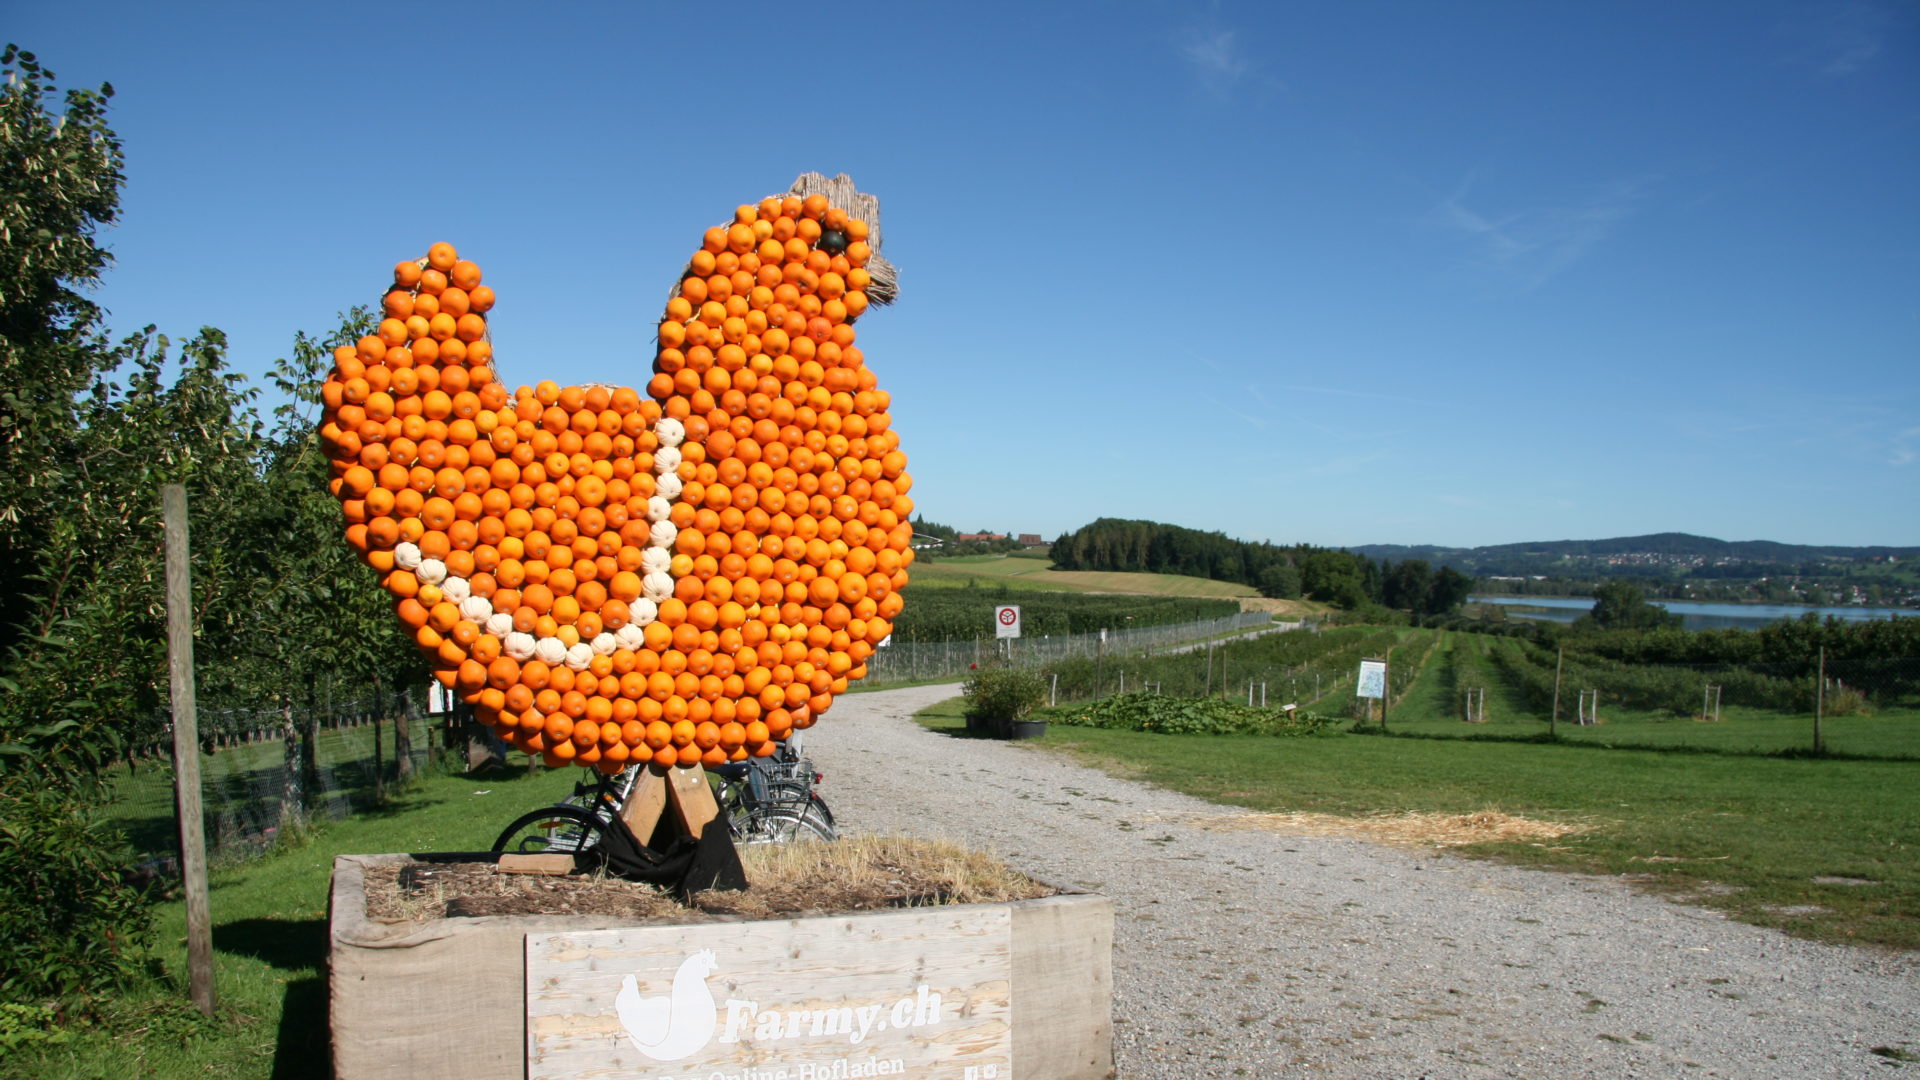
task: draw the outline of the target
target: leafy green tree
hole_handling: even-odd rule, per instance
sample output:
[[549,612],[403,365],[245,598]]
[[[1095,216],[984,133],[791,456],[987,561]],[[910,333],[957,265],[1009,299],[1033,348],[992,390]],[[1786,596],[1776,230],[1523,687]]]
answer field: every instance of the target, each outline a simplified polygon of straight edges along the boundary
[[1256,583],[1262,595],[1269,598],[1296,599],[1300,597],[1302,589],[1301,573],[1297,568],[1287,563],[1281,562],[1272,564],[1262,570]]
[[1604,629],[1651,630],[1680,625],[1682,617],[1671,614],[1661,607],[1647,602],[1643,591],[1638,585],[1622,581],[1604,583],[1595,590],[1595,604],[1588,617],[1594,624]]
[[1448,566],[1441,569],[1432,579],[1422,611],[1430,615],[1442,615],[1454,613],[1467,599],[1474,589],[1475,579]]
[[1382,602],[1386,607],[1408,611],[1415,614],[1426,613],[1433,573],[1428,563],[1419,559],[1407,559],[1390,567],[1385,573],[1382,588]]
[[[361,307],[342,315],[338,327],[322,338],[298,333],[290,357],[278,361],[271,377],[287,402],[276,409],[274,425],[263,443],[260,482],[245,509],[249,534],[271,540],[249,548],[242,578],[250,586],[242,617],[224,629],[234,663],[229,678],[235,692],[280,707],[288,756],[287,810],[298,816],[315,776],[314,742],[322,687],[334,683],[395,696],[426,685],[431,669],[393,614],[390,598],[344,540],[340,507],[327,488],[328,462],[318,443],[318,393],[336,346],[351,343],[370,331],[375,320]],[[407,711],[396,699],[395,714]]]
[[1357,608],[1366,604],[1369,598],[1365,588],[1361,563],[1370,562],[1344,551],[1315,550],[1307,554],[1300,567],[1302,589],[1308,598],[1347,608]]
[[1387,564],[1385,560],[1376,561],[1364,555],[1356,555],[1355,558],[1361,570],[1363,589],[1368,600],[1376,605],[1383,601],[1386,568]]
[[78,397],[120,358],[101,327],[99,309],[80,292],[97,282],[108,258],[93,237],[117,215],[122,159],[120,145],[104,118],[111,87],[67,93],[64,114],[54,114],[54,75],[12,44],[4,50],[5,86],[0,88],[0,568],[0,879],[0,1001],[79,1000],[135,973],[150,928],[141,899],[120,880],[116,839],[98,826],[91,806],[99,768],[119,747],[118,733],[97,706],[102,697],[125,701],[127,688],[116,670],[118,641],[69,633],[69,621],[97,613],[97,599],[52,606],[46,596],[87,568],[49,555],[72,547],[75,473],[86,460]]
[[22,570],[47,543],[52,523],[44,512],[46,495],[69,480],[79,425],[76,397],[119,361],[101,326],[99,309],[82,291],[97,284],[110,256],[96,242],[97,230],[117,220],[123,161],[121,144],[105,120],[112,87],[67,92],[62,113],[50,107],[57,95],[53,76],[29,53],[9,44],[4,51],[6,85],[0,88],[0,568],[0,654],[17,643],[28,598],[40,587]]

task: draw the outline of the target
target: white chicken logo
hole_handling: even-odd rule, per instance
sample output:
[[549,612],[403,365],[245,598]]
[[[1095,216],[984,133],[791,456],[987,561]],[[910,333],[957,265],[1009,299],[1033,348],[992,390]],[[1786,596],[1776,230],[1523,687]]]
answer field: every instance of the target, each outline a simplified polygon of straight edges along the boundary
[[642,998],[634,975],[628,974],[615,1000],[616,1012],[632,1044],[644,1054],[657,1061],[677,1061],[702,1050],[713,1037],[718,1011],[705,979],[718,967],[714,952],[709,949],[690,954],[677,969],[669,995]]

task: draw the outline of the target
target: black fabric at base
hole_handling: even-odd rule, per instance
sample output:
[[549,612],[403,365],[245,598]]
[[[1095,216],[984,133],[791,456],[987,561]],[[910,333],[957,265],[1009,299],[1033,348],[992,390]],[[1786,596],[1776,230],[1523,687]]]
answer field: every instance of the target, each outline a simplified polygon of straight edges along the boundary
[[641,844],[619,816],[615,814],[609,822],[603,842],[577,856],[576,862],[586,868],[604,867],[609,874],[625,879],[680,890],[680,884],[693,864],[698,845],[689,837],[681,837],[659,849]]
[[696,847],[692,862],[680,887],[683,895],[706,890],[743,891],[749,886],[726,822],[722,817],[715,817],[706,823]]
[[657,847],[641,844],[623,820],[616,814],[609,823],[604,843],[578,857],[579,862],[591,861],[616,877],[668,888],[683,901],[694,892],[709,890],[742,891],[749,887],[725,820],[717,817],[707,822],[699,839],[670,831],[664,817],[652,840]]

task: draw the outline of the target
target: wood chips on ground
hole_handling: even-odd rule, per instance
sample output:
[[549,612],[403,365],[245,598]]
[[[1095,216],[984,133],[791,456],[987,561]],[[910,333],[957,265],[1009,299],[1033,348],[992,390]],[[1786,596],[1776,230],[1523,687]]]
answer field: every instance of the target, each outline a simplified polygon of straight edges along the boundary
[[1494,811],[1454,815],[1426,812],[1414,812],[1349,817],[1318,813],[1253,813],[1195,816],[1187,822],[1211,831],[1260,830],[1301,835],[1355,838],[1383,843],[1429,847],[1449,847],[1491,842],[1534,842],[1555,839],[1585,830],[1581,825],[1531,819]]
[[600,915],[638,920],[698,921],[715,916],[767,918],[805,913],[845,912],[952,903],[1001,903],[1052,895],[1059,891],[1009,869],[992,858],[952,843],[899,837],[861,837],[837,842],[754,845],[739,850],[751,887],[743,892],[702,892],[688,906],[653,886],[600,875],[538,876],[499,873],[491,862],[431,863],[367,867],[365,874],[368,917],[378,922],[413,923],[443,918],[555,914]]

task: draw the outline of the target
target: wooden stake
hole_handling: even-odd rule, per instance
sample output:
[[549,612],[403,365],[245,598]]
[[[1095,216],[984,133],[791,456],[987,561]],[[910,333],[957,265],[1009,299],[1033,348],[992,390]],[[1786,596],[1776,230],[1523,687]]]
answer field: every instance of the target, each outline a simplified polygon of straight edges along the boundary
[[1557,724],[1558,708],[1560,697],[1562,672],[1564,661],[1564,646],[1558,651],[1552,708],[1550,719],[1550,737],[1557,737]]
[[1390,667],[1392,648],[1388,647],[1383,660],[1382,691],[1380,701],[1380,725],[1383,732],[1388,731],[1388,709],[1390,698]]
[[192,615],[186,493],[183,485],[173,484],[162,487],[168,624],[168,648],[181,865],[186,903],[190,998],[202,1014],[211,1017],[215,1007],[210,920],[203,822],[192,638]]
[[1816,705],[1813,729],[1813,747],[1816,754],[1824,751],[1822,728],[1824,705],[1824,687],[1825,683],[1824,666],[1824,645],[1819,650],[1816,691]]
[[667,806],[668,794],[665,778],[652,768],[643,770],[633,786],[621,811],[622,819],[636,838],[643,844],[649,843]]

